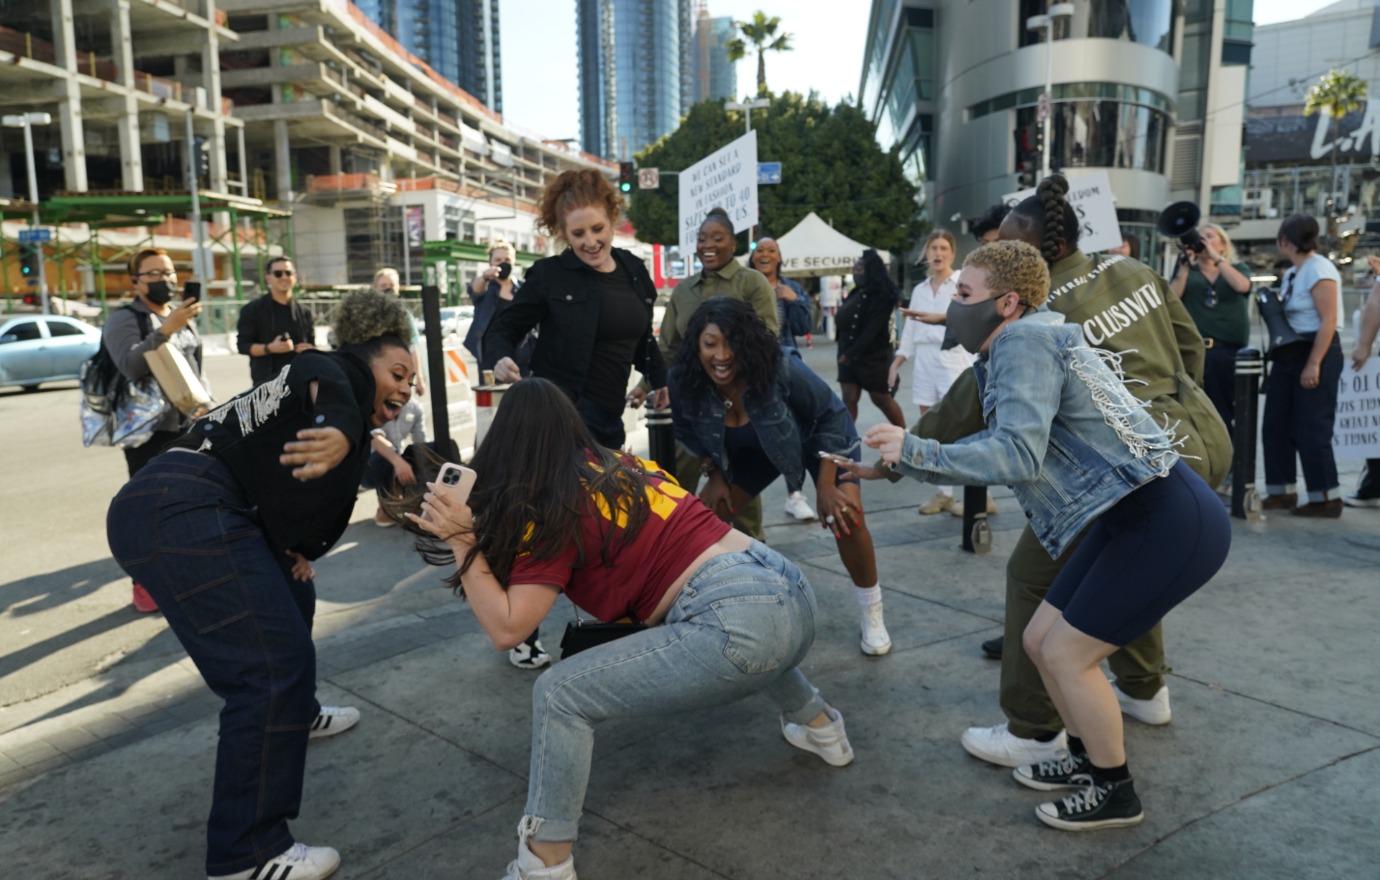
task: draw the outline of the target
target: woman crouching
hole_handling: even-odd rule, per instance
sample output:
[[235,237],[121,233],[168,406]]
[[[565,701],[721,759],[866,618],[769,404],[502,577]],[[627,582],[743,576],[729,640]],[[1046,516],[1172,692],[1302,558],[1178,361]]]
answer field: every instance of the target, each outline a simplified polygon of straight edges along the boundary
[[721,521],[696,498],[651,465],[596,445],[571,401],[551,382],[530,378],[510,388],[472,464],[479,476],[466,502],[433,483],[412,523],[445,543],[422,549],[428,561],[456,560],[459,569],[451,579],[498,650],[509,650],[535,629],[563,592],[578,607],[606,622],[629,618],[647,627],[569,658],[540,675],[533,690],[533,730],[528,799],[519,830],[518,858],[509,865],[505,880],[574,880],[572,852],[589,774],[595,725],[617,718],[648,717],[720,705],[763,691],[779,708],[786,740],[838,767],[853,761],[841,714],[828,706],[798,668],[814,639],[816,606],[811,587],[795,565]]

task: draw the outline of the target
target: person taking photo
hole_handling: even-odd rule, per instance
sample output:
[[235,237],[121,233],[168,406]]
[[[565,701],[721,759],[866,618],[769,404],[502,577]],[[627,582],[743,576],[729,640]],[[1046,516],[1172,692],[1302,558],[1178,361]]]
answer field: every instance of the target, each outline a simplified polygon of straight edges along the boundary
[[265,265],[264,282],[269,292],[243,306],[237,324],[237,351],[250,358],[250,372],[253,385],[258,386],[276,377],[298,354],[315,348],[315,326],[310,310],[294,298],[294,289],[298,280],[293,260],[284,254],[270,258]]

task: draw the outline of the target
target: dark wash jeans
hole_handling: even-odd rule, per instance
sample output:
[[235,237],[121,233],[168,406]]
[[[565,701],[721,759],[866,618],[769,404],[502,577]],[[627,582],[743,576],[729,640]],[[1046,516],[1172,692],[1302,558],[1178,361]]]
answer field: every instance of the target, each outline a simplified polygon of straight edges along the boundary
[[1269,354],[1270,366],[1261,430],[1267,488],[1292,485],[1296,479],[1296,460],[1301,463],[1307,489],[1312,492],[1327,492],[1339,488],[1339,481],[1332,443],[1339,380],[1344,358],[1336,335],[1322,360],[1319,387],[1307,389],[1300,386],[1300,379],[1313,343],[1306,342],[1285,346]]
[[149,591],[211,690],[223,699],[212,802],[207,831],[207,874],[227,874],[257,867],[294,844],[287,822],[299,814],[308,734],[319,708],[315,698],[315,656],[310,632],[315,602],[314,583],[292,581],[288,558],[271,547],[233,478],[219,461],[209,456],[174,449],[155,458],[117,494],[108,511],[107,530],[110,547],[120,567]]

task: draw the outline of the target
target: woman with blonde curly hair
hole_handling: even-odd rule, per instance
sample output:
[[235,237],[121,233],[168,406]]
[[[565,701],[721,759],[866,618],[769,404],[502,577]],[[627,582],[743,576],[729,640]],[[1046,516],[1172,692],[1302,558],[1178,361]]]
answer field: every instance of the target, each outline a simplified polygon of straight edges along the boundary
[[286,877],[313,880],[333,874],[340,861],[336,850],[295,843],[286,823],[299,811],[308,740],[344,732],[360,719],[354,707],[321,707],[315,697],[315,662],[311,631],[315,600],[313,560],[325,554],[346,530],[369,451],[369,432],[394,418],[410,398],[416,370],[406,341],[407,315],[395,298],[368,291],[347,296],[334,319],[339,351],[302,351],[273,378],[210,412],[128,482],[111,504],[107,524],[108,542],[119,565],[147,588],[212,691],[222,698],[215,781],[208,827],[207,873],[211,878]]
[[[874,426],[862,441],[879,450],[888,468],[927,482],[1010,485],[1040,543],[1056,560],[1087,530],[1023,633],[1023,642],[1066,726],[1068,747],[1054,759],[1015,769],[1016,782],[1041,791],[1072,789],[1076,794],[1038,806],[1036,818],[1055,828],[1074,831],[1134,825],[1144,818],[1126,763],[1120,707],[1099,662],[1146,631],[1213,576],[1225,560],[1232,536],[1226,512],[1210,487],[1181,460],[1177,441],[1124,386],[1117,355],[1088,347],[1080,327],[1041,307],[1049,295],[1049,272],[1040,252],[1025,242],[1003,241],[981,247],[967,257],[946,322],[962,346],[980,355],[975,367],[986,430],[953,445],[921,438],[889,425]],[[880,477],[881,468],[852,467],[860,476]]]

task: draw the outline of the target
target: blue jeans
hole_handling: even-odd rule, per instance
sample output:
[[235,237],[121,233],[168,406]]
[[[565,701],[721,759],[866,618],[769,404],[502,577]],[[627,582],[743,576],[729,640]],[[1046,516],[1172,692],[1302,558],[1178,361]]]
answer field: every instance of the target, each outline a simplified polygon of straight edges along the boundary
[[589,776],[595,725],[613,719],[656,716],[725,704],[754,693],[765,692],[788,721],[805,724],[824,711],[825,702],[798,668],[815,638],[816,601],[810,586],[796,565],[756,541],[747,551],[717,556],[700,567],[682,589],[662,624],[589,650],[556,664],[538,678],[533,691],[533,732],[528,796],[523,821],[529,835],[537,841],[562,842],[575,840]]
[[1300,378],[1311,349],[1311,343],[1297,343],[1272,352],[1261,430],[1267,492],[1272,495],[1291,492],[1296,479],[1296,458],[1301,463],[1306,486],[1310,493],[1328,493],[1339,488],[1339,481],[1332,443],[1339,380],[1344,360],[1336,335],[1322,360],[1319,385],[1315,388],[1302,388]]
[[184,450],[161,453],[124,486],[110,506],[107,523],[108,542],[120,567],[148,590],[211,690],[225,701],[221,714],[213,794],[207,832],[207,874],[229,874],[259,866],[294,844],[287,822],[299,814],[309,729],[319,709],[315,696],[315,654],[310,632],[315,602],[314,583],[293,581],[287,556],[271,547],[235,481],[218,459]]

